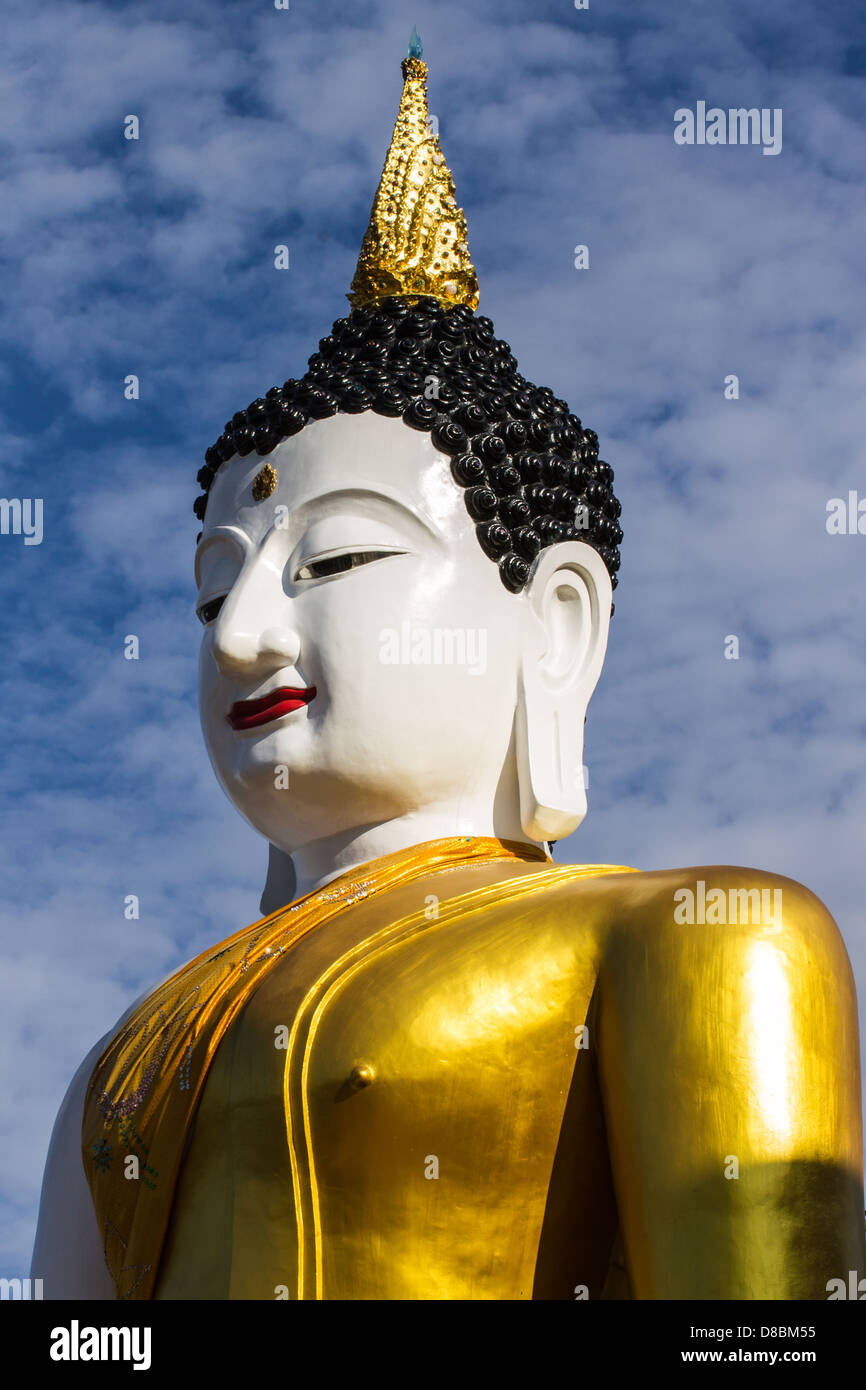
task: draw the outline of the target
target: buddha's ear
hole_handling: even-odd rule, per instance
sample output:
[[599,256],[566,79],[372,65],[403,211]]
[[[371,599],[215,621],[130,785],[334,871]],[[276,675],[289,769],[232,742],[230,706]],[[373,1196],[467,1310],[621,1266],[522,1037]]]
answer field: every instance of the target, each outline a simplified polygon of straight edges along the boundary
[[605,655],[610,617],[612,587],[607,568],[596,550],[584,542],[568,541],[541,550],[524,591],[535,618],[535,640],[525,653],[520,669],[515,731],[522,829],[532,841],[558,840],[576,830],[587,812],[583,770],[584,723],[588,704],[599,677]]
[[263,916],[267,916],[293,901],[296,894],[296,878],[291,857],[271,843],[269,847],[269,857],[267,879],[260,901],[260,910]]

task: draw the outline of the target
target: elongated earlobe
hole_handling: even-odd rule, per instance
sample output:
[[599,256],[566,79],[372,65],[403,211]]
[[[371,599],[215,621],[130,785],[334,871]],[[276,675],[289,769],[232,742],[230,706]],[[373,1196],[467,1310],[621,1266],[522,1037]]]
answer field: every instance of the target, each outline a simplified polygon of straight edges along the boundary
[[607,643],[611,597],[610,577],[602,559],[593,548],[581,542],[566,542],[541,552],[529,582],[527,594],[540,627],[537,651],[527,653],[521,666],[515,729],[522,829],[532,840],[559,840],[578,828],[587,811],[583,753],[585,712],[601,671]]

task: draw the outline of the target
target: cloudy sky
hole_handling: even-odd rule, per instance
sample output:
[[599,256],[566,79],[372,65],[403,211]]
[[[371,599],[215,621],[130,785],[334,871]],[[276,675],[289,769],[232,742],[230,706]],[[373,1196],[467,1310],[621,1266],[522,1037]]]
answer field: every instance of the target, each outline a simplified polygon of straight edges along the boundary
[[[758,866],[798,878],[823,898],[842,929],[866,1004],[866,806],[863,587],[866,535],[828,535],[827,500],[866,490],[863,441],[866,388],[866,288],[864,207],[866,30],[859,2],[594,0],[581,12],[569,0],[305,3],[278,12],[268,0],[64,0],[63,6],[6,0],[0,109],[3,308],[0,328],[1,494],[45,500],[42,544],[2,534],[2,974],[0,978],[0,1274],[27,1273],[45,1150],[58,1103],[81,1058],[146,984],[258,916],[267,847],[237,817],[211,775],[197,720],[193,571],[195,471],[226,419],[273,384],[302,373],[317,341],[346,310],[345,299],[400,98],[400,60],[417,23],[429,66],[429,101],[467,220],[482,304],[531,381],[551,386],[599,435],[623,504],[623,565],[607,665],[587,723],[590,816],[556,858],[658,867],[721,862]],[[782,109],[783,150],[674,143],[675,111],[697,105]],[[274,244],[290,245],[291,270],[274,271]],[[140,895],[141,920],[124,920],[124,896]],[[127,633],[140,637],[140,661],[122,659]],[[140,140],[122,138],[126,115],[140,117]],[[590,269],[573,268],[575,245],[590,246]],[[140,377],[140,400],[123,399],[127,374]],[[724,639],[739,636],[740,660],[724,660]],[[727,375],[740,378],[739,400],[724,399]]]

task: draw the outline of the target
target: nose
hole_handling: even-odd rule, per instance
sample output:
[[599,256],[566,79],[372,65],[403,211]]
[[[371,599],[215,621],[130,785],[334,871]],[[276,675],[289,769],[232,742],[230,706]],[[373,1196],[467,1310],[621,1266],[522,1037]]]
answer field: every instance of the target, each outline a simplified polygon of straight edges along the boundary
[[292,619],[292,601],[286,596],[278,575],[265,573],[260,568],[250,570],[246,577],[241,575],[224,602],[214,626],[212,645],[213,656],[219,670],[224,676],[265,675],[280,667],[297,664],[300,653],[300,640]]

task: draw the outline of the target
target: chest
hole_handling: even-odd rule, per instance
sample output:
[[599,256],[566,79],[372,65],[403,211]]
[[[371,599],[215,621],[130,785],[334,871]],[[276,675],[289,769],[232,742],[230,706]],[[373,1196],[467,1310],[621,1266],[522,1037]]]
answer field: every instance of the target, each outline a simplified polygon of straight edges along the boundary
[[[581,1185],[573,1165],[581,1152],[590,1175],[603,1169],[603,1128],[585,1020],[597,972],[592,940],[548,922],[480,920],[439,925],[435,919],[395,937],[377,932],[332,958],[298,951],[256,992],[224,1041],[209,1076],[178,1193],[175,1233],[188,1252],[197,1237],[182,1230],[191,1210],[208,1223],[212,1266],[221,1241],[232,1296],[274,1296],[271,1287],[284,1286],[289,1297],[529,1297],[545,1247],[556,1262],[566,1226],[581,1225],[600,1194],[597,1177]],[[250,1269],[260,1292],[243,1294]]]

